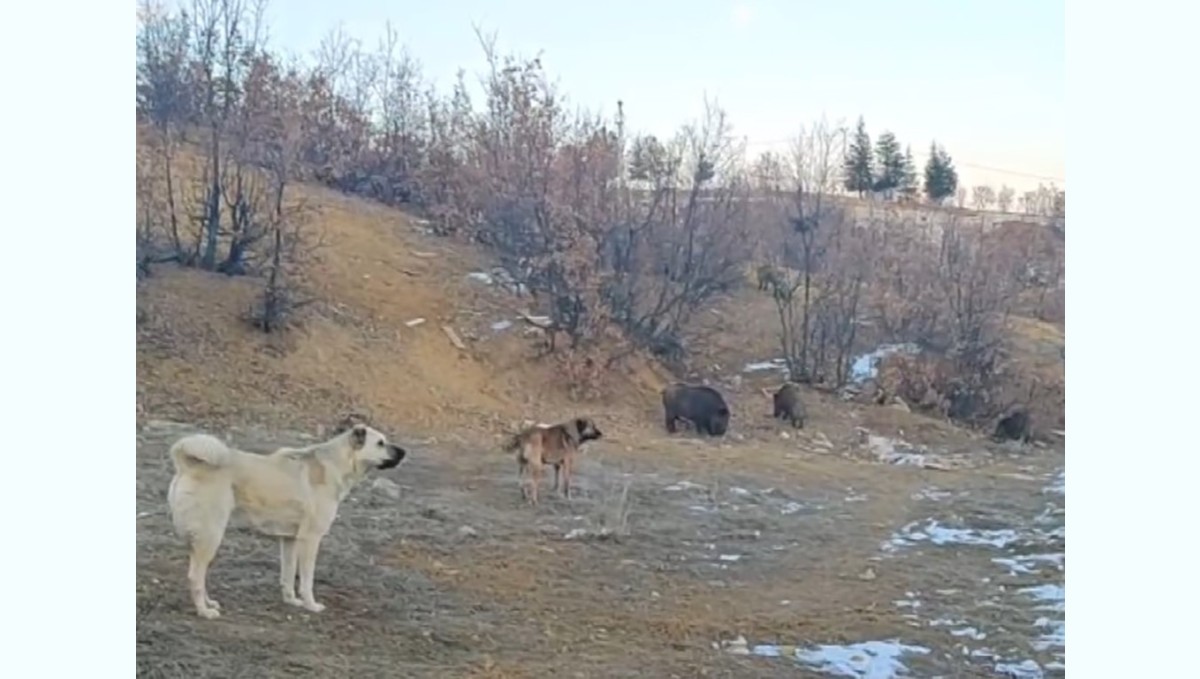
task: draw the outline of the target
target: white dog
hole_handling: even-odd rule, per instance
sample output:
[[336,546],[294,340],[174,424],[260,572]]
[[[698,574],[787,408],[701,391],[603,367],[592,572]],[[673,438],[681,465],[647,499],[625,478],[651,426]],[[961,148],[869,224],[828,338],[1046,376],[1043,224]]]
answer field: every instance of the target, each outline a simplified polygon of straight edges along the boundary
[[[359,422],[322,443],[302,448],[282,448],[266,456],[232,449],[215,437],[202,434],[186,436],[175,443],[169,451],[176,470],[168,491],[168,501],[176,531],[190,543],[189,587],[198,615],[210,619],[219,617],[219,604],[207,596],[206,581],[208,567],[219,547],[233,509],[240,508],[259,532],[279,538],[281,563],[280,582],[284,602],[318,613],[325,608],[313,598],[313,577],[319,545],[335,520],[339,503],[370,468],[387,469],[398,466],[407,451],[389,443],[382,433]],[[300,582],[298,598],[294,587],[298,567]]]

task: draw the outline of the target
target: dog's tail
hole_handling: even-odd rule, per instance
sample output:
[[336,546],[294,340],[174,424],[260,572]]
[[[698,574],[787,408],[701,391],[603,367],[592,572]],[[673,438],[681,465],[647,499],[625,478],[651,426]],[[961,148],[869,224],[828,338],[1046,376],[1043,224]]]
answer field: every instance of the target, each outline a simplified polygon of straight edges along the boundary
[[169,454],[177,470],[200,464],[204,464],[215,467],[221,467],[227,465],[233,457],[233,451],[220,440],[210,435],[201,434],[184,437],[171,446]]

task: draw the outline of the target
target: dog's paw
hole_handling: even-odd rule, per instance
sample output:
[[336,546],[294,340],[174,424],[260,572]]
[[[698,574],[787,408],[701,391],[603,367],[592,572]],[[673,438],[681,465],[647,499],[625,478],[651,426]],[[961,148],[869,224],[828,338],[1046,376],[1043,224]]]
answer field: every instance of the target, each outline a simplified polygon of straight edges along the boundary
[[206,599],[207,606],[212,609],[220,611],[221,607],[218,601],[211,599]]
[[314,601],[312,602],[302,602],[302,607],[311,612],[315,613],[319,613],[325,610],[326,606],[323,604]]
[[204,608],[198,609],[198,615],[203,618],[209,620],[218,618],[221,612],[217,609],[212,607],[206,607]]
[[294,595],[288,595],[284,594],[283,599],[284,603],[294,606],[303,607],[304,605],[303,601],[298,597]]

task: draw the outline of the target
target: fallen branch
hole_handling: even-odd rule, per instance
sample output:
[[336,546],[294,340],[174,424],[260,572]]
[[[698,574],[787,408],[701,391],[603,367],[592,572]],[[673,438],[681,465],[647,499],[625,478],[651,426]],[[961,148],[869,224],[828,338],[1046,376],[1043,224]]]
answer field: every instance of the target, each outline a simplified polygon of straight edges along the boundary
[[555,325],[551,318],[547,316],[534,316],[524,312],[519,312],[520,319],[532,326],[545,330],[553,329]]
[[465,351],[466,347],[455,331],[449,325],[443,325],[442,329],[452,343],[457,349]]

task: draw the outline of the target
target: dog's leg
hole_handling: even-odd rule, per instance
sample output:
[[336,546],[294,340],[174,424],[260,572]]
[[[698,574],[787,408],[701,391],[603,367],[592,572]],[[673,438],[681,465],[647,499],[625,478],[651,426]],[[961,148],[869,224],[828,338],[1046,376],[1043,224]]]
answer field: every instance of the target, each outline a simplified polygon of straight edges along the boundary
[[[572,463],[572,458],[569,456],[563,459],[562,465],[563,483],[562,493],[564,497],[569,500],[570,498]],[[558,469],[556,465],[556,482]]]
[[219,617],[220,613],[218,603],[207,596],[206,581],[208,568],[214,557],[223,537],[221,533],[214,535],[210,534],[197,534],[192,536],[188,577],[191,596],[198,615],[207,619],[213,619]]
[[296,594],[295,590],[297,569],[297,558],[296,539],[292,537],[281,537],[279,541],[280,545],[280,583],[283,601],[288,604],[299,606],[303,604]]
[[553,491],[556,492],[559,490],[560,480],[560,472],[563,466],[561,463],[554,465],[554,480]]
[[526,480],[526,485],[528,489],[527,496],[530,505],[538,505],[538,498],[539,488],[541,481],[543,466],[540,459],[537,459],[528,461],[528,476]]
[[315,601],[313,590],[315,566],[320,543],[322,536],[307,536],[297,538],[295,546],[299,569],[299,594],[302,607],[312,612],[322,612],[326,606]]
[[521,490],[522,499],[528,501],[528,492],[526,486],[527,464],[524,457],[518,457],[518,483]]

